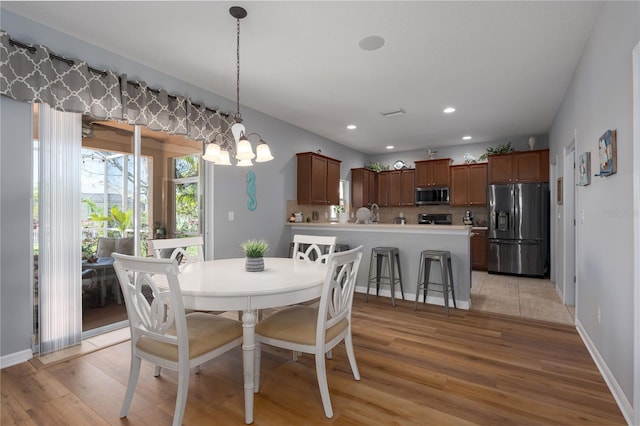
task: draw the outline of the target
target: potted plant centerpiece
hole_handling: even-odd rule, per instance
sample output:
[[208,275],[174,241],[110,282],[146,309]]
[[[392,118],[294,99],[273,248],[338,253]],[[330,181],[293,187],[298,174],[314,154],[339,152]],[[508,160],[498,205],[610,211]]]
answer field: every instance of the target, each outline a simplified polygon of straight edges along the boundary
[[245,269],[249,272],[258,272],[264,270],[264,254],[268,251],[269,247],[268,243],[264,239],[258,240],[248,240],[242,243],[241,246],[245,254]]

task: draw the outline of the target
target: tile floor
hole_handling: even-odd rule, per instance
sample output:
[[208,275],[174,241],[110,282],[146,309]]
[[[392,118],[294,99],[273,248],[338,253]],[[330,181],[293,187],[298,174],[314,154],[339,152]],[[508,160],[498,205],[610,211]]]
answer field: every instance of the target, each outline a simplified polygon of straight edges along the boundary
[[473,271],[472,276],[471,301],[473,309],[523,317],[566,324],[575,324],[573,307],[563,305],[553,283],[547,279],[532,278],[491,274],[479,271]]

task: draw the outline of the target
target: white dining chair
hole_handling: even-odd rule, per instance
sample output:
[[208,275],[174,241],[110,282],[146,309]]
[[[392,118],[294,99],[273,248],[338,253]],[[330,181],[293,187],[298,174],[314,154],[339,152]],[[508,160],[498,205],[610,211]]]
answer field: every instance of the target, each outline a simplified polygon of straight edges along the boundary
[[333,414],[328,386],[325,361],[325,354],[344,340],[349,361],[355,380],[361,380],[356,361],[352,340],[351,325],[351,311],[356,280],[362,256],[362,245],[352,250],[332,254],[328,259],[328,266],[318,307],[299,305],[289,307],[275,313],[255,325],[256,341],[254,391],[259,392],[261,343],[300,352],[314,354],[318,384],[326,417],[331,418]]
[[[190,262],[195,262],[204,261],[204,243],[202,235],[193,237],[166,239],[161,239],[149,240],[148,243],[151,250],[156,258],[166,258],[177,259],[179,264]],[[189,254],[188,252],[190,247],[195,248],[195,254]]]
[[[121,418],[126,417],[131,405],[139,374],[142,358],[156,364],[156,376],[160,376],[160,367],[178,371],[178,385],[173,422],[174,426],[182,425],[188,390],[190,369],[214,358],[242,344],[242,324],[234,320],[202,312],[186,314],[182,300],[178,278],[179,270],[176,259],[160,259],[136,257],[114,253],[114,266],[124,296],[131,333],[131,361],[128,383],[120,414]],[[148,298],[143,292],[144,287],[150,288],[152,297]],[[161,280],[168,285],[168,289],[157,285]]]
[[[334,253],[336,245],[337,236],[325,236],[305,235],[295,234],[293,240],[292,258],[313,262],[320,262],[325,263],[329,256]],[[297,361],[299,353],[293,350],[293,360]],[[331,357],[331,351],[327,355],[330,360]]]
[[[294,247],[293,245],[292,257],[296,259],[301,259],[309,261],[321,262],[325,263],[329,256],[335,251],[336,241],[336,236],[326,236],[302,235],[296,234],[293,239]],[[325,254],[324,246],[328,248]]]

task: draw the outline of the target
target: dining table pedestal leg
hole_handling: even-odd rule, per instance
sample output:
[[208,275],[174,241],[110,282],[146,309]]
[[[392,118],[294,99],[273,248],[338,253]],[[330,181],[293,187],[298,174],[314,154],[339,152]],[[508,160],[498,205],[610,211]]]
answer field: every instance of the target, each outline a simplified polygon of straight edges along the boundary
[[253,423],[254,400],[254,357],[256,345],[255,342],[255,335],[256,313],[254,310],[245,310],[242,315],[243,335],[243,342],[242,346],[243,352],[244,391],[245,401],[245,423],[249,424]]

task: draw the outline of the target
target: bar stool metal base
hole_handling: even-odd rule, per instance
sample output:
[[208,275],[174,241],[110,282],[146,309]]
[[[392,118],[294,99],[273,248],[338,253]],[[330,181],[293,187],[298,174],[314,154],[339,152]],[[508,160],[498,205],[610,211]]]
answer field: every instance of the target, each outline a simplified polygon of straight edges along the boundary
[[[376,282],[376,295],[379,295],[379,292],[381,280],[385,280],[389,284],[390,288],[392,304],[395,308],[395,285],[399,282],[402,298],[404,301],[404,293],[403,289],[399,255],[399,249],[396,247],[372,247],[367,286],[367,291],[365,297],[365,302],[367,302],[371,283]],[[385,260],[387,263],[389,276],[382,276],[382,267]],[[376,263],[375,276],[373,275],[374,269],[374,258]],[[397,269],[397,278],[395,273]]]
[[[449,316],[449,292],[451,292],[454,308],[457,308],[455,298],[451,258],[451,254],[449,251],[429,250],[425,250],[420,253],[420,259],[418,276],[416,294],[413,310],[417,310],[417,305],[421,288],[423,291],[423,302],[426,303],[429,284],[442,286],[442,291],[446,315]],[[436,262],[440,263],[441,279],[441,283],[433,282],[429,282],[431,263]],[[440,290],[431,290],[435,292]]]

